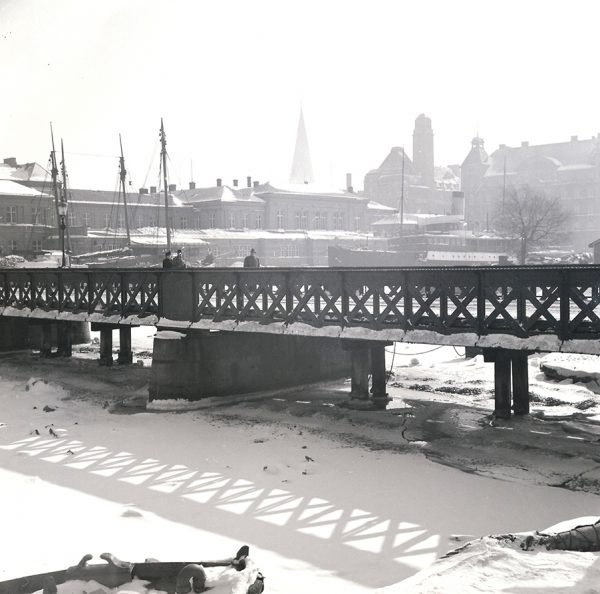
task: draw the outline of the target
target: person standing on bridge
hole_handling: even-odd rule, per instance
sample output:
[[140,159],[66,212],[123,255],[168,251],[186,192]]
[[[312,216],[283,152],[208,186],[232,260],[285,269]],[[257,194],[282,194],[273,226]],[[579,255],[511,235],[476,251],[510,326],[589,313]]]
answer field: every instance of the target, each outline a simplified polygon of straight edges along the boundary
[[164,258],[162,262],[162,265],[163,269],[168,269],[173,267],[173,262],[170,251],[167,251]]
[[260,259],[256,256],[256,252],[254,248],[252,248],[249,255],[245,257],[243,264],[244,268],[256,268],[260,267]]
[[177,269],[182,269],[187,267],[183,258],[182,251],[181,249],[177,249],[177,254],[173,260],[173,267]]

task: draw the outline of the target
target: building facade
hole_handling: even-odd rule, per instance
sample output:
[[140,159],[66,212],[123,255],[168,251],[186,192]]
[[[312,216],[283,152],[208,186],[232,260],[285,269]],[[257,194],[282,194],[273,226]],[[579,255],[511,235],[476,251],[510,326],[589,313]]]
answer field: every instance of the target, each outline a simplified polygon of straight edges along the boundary
[[462,187],[465,198],[465,213],[468,226],[474,230],[483,230],[493,226],[493,219],[507,193],[526,185],[550,197],[558,197],[569,214],[564,226],[570,237],[570,246],[576,251],[586,251],[590,243],[597,238],[600,225],[600,136],[582,140],[574,135],[568,142],[534,145],[524,142],[518,148],[502,145],[489,156],[484,148],[484,142],[479,136],[472,140],[471,149],[461,167]]

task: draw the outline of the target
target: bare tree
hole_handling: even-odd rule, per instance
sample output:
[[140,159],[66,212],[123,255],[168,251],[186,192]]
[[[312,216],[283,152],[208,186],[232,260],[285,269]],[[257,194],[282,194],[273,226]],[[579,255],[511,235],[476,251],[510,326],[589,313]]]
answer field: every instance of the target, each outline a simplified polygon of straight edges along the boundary
[[545,246],[565,236],[565,224],[569,217],[559,198],[548,196],[541,191],[526,185],[517,189],[511,189],[497,208],[495,215],[495,228],[500,233],[518,238],[520,242],[518,252],[519,264],[524,264],[531,248]]

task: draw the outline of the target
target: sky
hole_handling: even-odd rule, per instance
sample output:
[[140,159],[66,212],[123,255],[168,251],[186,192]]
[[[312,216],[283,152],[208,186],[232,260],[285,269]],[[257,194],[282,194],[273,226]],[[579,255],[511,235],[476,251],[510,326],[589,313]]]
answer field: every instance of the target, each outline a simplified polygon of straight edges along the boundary
[[485,141],[489,153],[502,144],[513,145],[568,141],[574,134],[586,139],[600,133],[597,39],[600,5],[594,0],[503,1],[473,0],[403,2],[394,0],[223,0],[219,2],[141,0],[89,2],[77,0],[0,0],[0,157],[16,157],[19,162],[48,163],[51,121],[57,141],[64,140],[70,187],[114,189],[118,179],[119,133],[133,188],[158,184],[158,131],[163,117],[167,135],[169,182],[186,187],[191,178],[200,186],[213,185],[219,176],[228,184],[235,178],[287,183],[291,168],[299,111],[303,108],[316,182],[342,188],[347,171],[352,173],[355,188],[362,189],[365,172],[380,165],[392,146],[405,146],[411,156],[414,119],[422,112],[431,118],[435,136],[435,160],[438,165],[462,163],[477,132]]

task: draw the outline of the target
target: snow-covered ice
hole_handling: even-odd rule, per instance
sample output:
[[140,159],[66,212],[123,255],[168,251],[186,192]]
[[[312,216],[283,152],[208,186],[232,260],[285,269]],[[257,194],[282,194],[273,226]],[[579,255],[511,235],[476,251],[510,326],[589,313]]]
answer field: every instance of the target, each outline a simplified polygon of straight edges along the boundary
[[[530,356],[532,415],[503,422],[491,421],[493,368],[478,358],[465,360],[461,348],[400,344],[388,349],[388,365],[393,368],[389,389],[393,401],[386,412],[362,412],[339,408],[350,388],[343,382],[229,400],[194,411],[172,402],[170,411],[147,410],[138,405],[145,393],[153,328],[134,329],[136,353],[145,366],[102,368],[96,364],[98,344],[87,345],[71,360],[44,360],[22,353],[0,359],[0,480],[3,500],[0,522],[7,546],[0,580],[74,565],[83,554],[109,551],[124,560],[196,560],[228,557],[245,543],[265,576],[266,592],[293,594],[307,591],[335,593],[398,592],[593,592],[598,554],[538,550],[524,553],[515,542],[488,538],[495,534],[526,534],[574,518],[599,514],[600,475],[596,459],[600,427],[594,421],[600,399],[585,383],[549,381],[539,369],[541,356]],[[447,552],[470,542],[465,552],[441,559]]]

